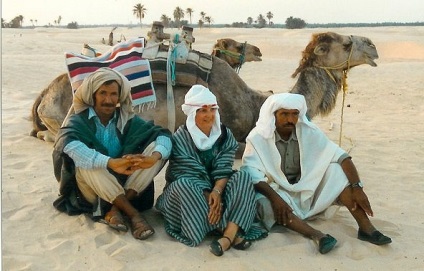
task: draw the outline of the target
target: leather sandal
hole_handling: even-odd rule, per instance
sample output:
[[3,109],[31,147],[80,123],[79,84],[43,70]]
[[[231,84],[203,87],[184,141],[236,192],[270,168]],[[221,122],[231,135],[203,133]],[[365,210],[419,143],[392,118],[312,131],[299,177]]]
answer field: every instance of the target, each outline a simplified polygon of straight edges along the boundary
[[128,230],[128,228],[124,221],[122,214],[118,211],[110,211],[108,212],[107,212],[104,218],[104,223],[106,224],[113,229],[120,231],[127,232]]
[[132,234],[135,239],[144,240],[148,238],[155,233],[154,229],[150,226],[146,220],[145,220],[141,215],[137,217],[132,219],[131,223],[132,229]]
[[224,239],[224,238],[228,240],[230,244],[230,248],[232,242],[230,238],[226,236],[223,236],[215,240],[211,243],[209,248],[210,252],[216,256],[222,256],[224,253],[224,251],[220,243],[219,242],[220,239]]

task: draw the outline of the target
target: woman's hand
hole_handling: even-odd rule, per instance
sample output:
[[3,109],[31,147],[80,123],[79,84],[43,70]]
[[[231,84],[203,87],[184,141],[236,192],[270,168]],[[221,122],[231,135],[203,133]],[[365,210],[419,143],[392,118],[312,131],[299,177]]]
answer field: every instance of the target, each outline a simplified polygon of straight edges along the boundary
[[208,217],[209,223],[213,225],[218,224],[221,218],[223,209],[223,202],[222,204],[221,194],[217,193],[216,191],[212,191],[209,195],[208,200],[209,210]]

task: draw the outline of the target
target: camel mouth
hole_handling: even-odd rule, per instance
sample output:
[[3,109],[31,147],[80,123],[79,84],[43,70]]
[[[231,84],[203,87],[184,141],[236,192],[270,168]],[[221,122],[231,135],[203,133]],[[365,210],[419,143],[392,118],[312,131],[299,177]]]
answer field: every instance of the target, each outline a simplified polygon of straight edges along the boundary
[[261,61],[262,61],[262,60],[261,56],[254,56],[253,59],[253,61],[259,61],[257,62]]
[[367,57],[366,62],[368,64],[373,67],[377,67],[377,63],[375,62],[373,58]]
[[373,67],[377,67],[377,63],[374,60],[378,59],[379,57],[377,53],[377,52],[373,53],[368,53],[370,54],[366,53],[365,56],[365,63],[368,64]]

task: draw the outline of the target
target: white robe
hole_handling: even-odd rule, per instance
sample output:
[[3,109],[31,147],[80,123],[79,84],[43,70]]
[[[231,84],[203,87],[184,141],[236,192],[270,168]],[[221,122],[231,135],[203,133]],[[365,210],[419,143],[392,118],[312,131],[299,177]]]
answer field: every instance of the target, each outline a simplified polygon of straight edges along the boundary
[[[254,184],[261,182],[267,182],[293,210],[296,216],[302,219],[307,219],[323,211],[333,204],[340,194],[348,184],[348,180],[341,167],[336,161],[346,152],[328,138],[316,125],[310,122],[301,115],[296,126],[296,133],[298,138],[300,155],[301,177],[298,183],[294,184],[290,184],[281,169],[281,158],[276,146],[274,132],[270,133],[265,126],[272,127],[271,124],[263,122],[252,130],[246,140],[246,148],[243,157],[241,170],[245,170],[251,174]],[[257,199],[266,197],[261,194],[257,193]],[[270,107],[277,107],[271,104]]]

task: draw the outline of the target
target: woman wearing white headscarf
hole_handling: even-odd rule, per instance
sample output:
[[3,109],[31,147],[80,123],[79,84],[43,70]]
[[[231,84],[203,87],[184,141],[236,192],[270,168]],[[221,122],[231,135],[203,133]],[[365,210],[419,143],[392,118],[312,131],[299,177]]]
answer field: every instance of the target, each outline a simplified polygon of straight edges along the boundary
[[156,206],[165,217],[165,229],[168,234],[188,246],[197,246],[208,233],[218,229],[223,236],[211,243],[210,250],[213,254],[220,256],[231,247],[243,250],[248,248],[251,244],[249,240],[257,239],[263,235],[262,231],[252,226],[255,213],[255,206],[254,191],[249,175],[232,169],[236,150],[238,145],[231,131],[220,123],[220,117],[216,97],[206,88],[200,85],[194,85],[185,96],[185,102],[182,106],[182,110],[187,116],[186,124],[181,126],[173,136],[173,148],[166,174],[167,184],[162,195],[158,198]]

